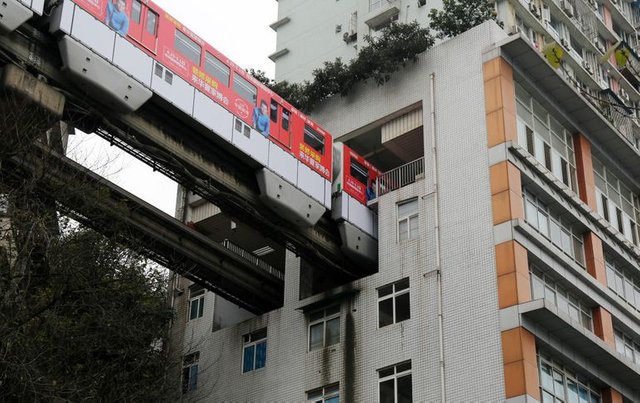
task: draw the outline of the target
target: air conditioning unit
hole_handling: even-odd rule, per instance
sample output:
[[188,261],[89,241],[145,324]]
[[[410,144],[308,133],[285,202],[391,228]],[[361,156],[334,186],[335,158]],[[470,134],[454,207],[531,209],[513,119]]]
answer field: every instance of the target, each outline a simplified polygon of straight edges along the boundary
[[566,14],[570,17],[573,17],[574,13],[574,9],[572,4],[567,0],[563,0],[562,3],[562,8]]
[[589,63],[585,61],[583,61],[582,64],[583,68],[590,74],[593,75],[593,71]]
[[346,43],[350,43],[355,41],[356,39],[357,41],[357,32],[355,31],[348,31],[343,34],[343,39],[345,42]]
[[550,10],[548,6],[544,5],[541,10],[541,14],[543,22],[544,21],[550,21],[551,17],[551,15]]
[[622,100],[628,103],[630,100],[629,94],[623,89],[621,88],[619,92],[619,95]]
[[521,30],[520,26],[516,25],[510,27],[508,32],[510,35],[514,35],[520,33],[521,31]]
[[568,40],[564,38],[561,38],[560,43],[562,46],[568,50],[570,50],[570,44]]
[[421,7],[426,5],[426,0],[418,0],[418,7]]

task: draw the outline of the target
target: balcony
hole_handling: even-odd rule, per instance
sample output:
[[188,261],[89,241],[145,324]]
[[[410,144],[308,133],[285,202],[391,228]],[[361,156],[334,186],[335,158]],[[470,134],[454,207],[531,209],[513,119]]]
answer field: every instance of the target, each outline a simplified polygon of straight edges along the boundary
[[370,28],[375,29],[385,24],[389,21],[396,19],[400,11],[399,4],[400,6],[400,0],[370,0],[369,5],[369,12],[365,18],[365,22]]
[[411,184],[424,177],[424,157],[415,160],[384,173],[379,176],[376,182],[376,195],[379,197],[385,194]]

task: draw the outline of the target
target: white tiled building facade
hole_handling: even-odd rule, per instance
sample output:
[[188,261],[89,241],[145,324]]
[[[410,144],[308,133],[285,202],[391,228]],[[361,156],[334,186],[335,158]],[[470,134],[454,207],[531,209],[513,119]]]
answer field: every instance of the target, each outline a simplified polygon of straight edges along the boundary
[[[426,52],[382,86],[361,84],[348,97],[331,99],[316,110],[312,117],[338,138],[387,172],[419,160],[424,168],[414,182],[380,196],[372,207],[377,210],[379,234],[377,273],[354,281],[326,282],[325,273],[285,250],[279,260],[285,276],[284,307],[256,317],[180,278],[176,282],[174,342],[183,353],[183,400],[225,401],[404,402],[408,401],[619,402],[640,401],[640,156],[636,110],[639,97],[633,53],[628,61],[605,52],[623,38],[627,48],[635,49],[638,12],[625,0],[533,0],[502,0],[495,5],[504,29],[489,21]],[[423,20],[436,2],[377,0],[279,0],[278,31],[277,78],[300,82],[325,60],[354,57],[364,37],[390,20]],[[184,217],[212,233],[216,229],[215,210],[193,197],[181,197]],[[388,129],[410,115],[421,123],[404,133]],[[258,255],[266,250],[252,247]]]

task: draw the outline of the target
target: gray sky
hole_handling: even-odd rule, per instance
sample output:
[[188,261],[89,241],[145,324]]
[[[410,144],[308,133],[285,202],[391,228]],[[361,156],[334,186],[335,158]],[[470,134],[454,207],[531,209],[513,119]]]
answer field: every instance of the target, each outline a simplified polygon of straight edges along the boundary
[[[154,0],[157,4],[241,67],[262,69],[269,77],[274,77],[274,64],[266,57],[275,51],[275,32],[268,26],[277,19],[277,0]],[[111,147],[97,136],[79,133],[70,139],[69,156],[106,177],[118,185],[169,214],[173,215],[175,207],[176,184],[167,178],[114,147]]]

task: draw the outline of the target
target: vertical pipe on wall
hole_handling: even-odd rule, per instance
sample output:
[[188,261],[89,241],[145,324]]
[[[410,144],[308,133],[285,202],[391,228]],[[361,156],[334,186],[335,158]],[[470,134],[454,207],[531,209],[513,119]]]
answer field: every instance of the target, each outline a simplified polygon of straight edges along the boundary
[[434,205],[435,254],[436,276],[437,287],[438,309],[437,315],[438,319],[439,355],[440,382],[441,402],[446,402],[445,362],[444,351],[443,309],[442,284],[441,259],[440,217],[439,200],[439,189],[437,165],[436,128],[435,93],[435,73],[431,73],[430,78],[430,112],[431,146],[432,176],[433,185]]

